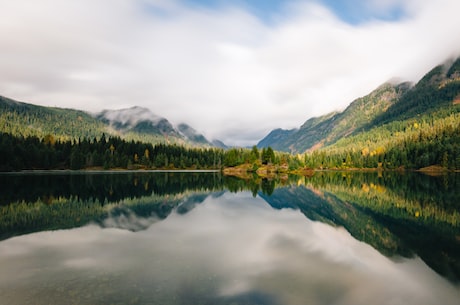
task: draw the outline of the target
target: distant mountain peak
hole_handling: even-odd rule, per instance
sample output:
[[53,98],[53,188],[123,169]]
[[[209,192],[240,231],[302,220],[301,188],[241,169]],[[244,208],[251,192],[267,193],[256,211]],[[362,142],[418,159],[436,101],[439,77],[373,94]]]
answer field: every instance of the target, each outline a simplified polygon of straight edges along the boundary
[[[17,135],[19,131],[22,136],[35,136],[42,138],[48,135],[53,135],[57,138],[69,139],[96,138],[104,134],[111,136],[115,135],[127,140],[132,140],[155,144],[162,143],[185,145],[199,147],[208,147],[212,146],[225,147],[221,142],[212,143],[190,126],[186,124],[181,124],[176,128],[165,118],[155,114],[148,108],[137,106],[114,110],[104,110],[98,113],[91,113],[80,110],[41,106],[16,101],[0,95],[0,114],[9,117],[14,113],[14,119],[3,125],[0,131]],[[70,124],[62,124],[63,121]]]
[[382,125],[393,122],[400,122],[445,109],[460,104],[460,58],[456,58],[435,67],[415,84],[408,82],[403,82],[399,79],[391,79],[374,90],[367,95],[356,99],[343,111],[308,119],[298,130],[288,131],[276,129],[271,132],[257,144],[258,148],[270,146],[274,149],[296,153],[314,150],[319,147],[332,145],[343,138],[361,133]]
[[96,115],[100,119],[104,119],[108,121],[112,124],[114,123],[119,124],[123,126],[132,127],[136,126],[139,122],[147,121],[157,124],[161,121],[166,119],[156,115],[147,108],[136,106],[133,107],[115,110],[104,110]]
[[182,123],[177,126],[178,131],[186,138],[194,142],[199,143],[205,144],[212,145],[202,134],[200,134],[193,128],[187,124],[183,123]]
[[174,138],[178,140],[178,143],[187,143],[196,146],[213,146],[213,143],[209,141],[200,133],[186,123],[182,123],[174,127],[166,118],[156,115],[148,108],[137,106],[133,106],[133,107],[115,110],[104,110],[96,115],[96,118],[108,124],[116,130],[123,133],[130,132],[136,132],[142,134],[147,134],[167,137],[168,141]]
[[398,98],[403,90],[397,85],[393,85],[387,82],[376,89],[367,95],[356,99],[342,112],[333,112],[317,117],[313,117],[304,122],[299,129],[287,130],[276,129],[271,132],[256,145],[261,148],[270,146],[275,149],[295,153],[300,153],[309,150],[314,150],[323,146],[332,144],[341,138],[348,136],[364,128],[376,117],[386,111]]

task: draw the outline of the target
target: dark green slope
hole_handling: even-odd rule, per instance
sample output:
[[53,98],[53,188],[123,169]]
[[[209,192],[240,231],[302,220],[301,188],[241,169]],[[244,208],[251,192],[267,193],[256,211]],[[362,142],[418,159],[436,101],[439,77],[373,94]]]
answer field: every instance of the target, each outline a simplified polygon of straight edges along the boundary
[[[316,118],[309,119],[299,129],[287,133],[273,132],[259,142],[258,147],[266,147],[270,146],[279,150],[294,153],[300,153],[315,150],[324,147],[333,145],[339,140],[361,135],[365,138],[366,132],[381,126],[386,126],[390,123],[397,122],[401,126],[411,125],[409,121],[423,117],[434,117],[438,119],[448,116],[452,113],[458,112],[460,101],[460,58],[454,61],[436,67],[429,72],[413,87],[408,83],[393,84],[387,83],[381,86],[366,96],[357,99],[350,104],[343,112],[330,114]],[[404,132],[404,128],[397,131]]]
[[370,122],[383,113],[405,92],[409,86],[407,83],[395,85],[386,83],[375,90],[368,95],[357,99],[350,104],[344,111],[339,113],[335,112],[320,117],[308,119],[299,129],[284,136],[272,137],[274,136],[264,138],[258,145],[260,147],[266,147],[270,146],[278,150],[296,153],[301,153],[307,150],[314,150],[334,143],[340,139],[356,133],[362,131]]
[[109,136],[118,136],[126,140],[142,141],[154,144],[158,143],[179,144],[202,147],[209,147],[214,145],[187,124],[181,124],[177,130],[167,119],[155,115],[145,108],[137,107],[119,110],[106,110],[96,115],[92,115],[86,112],[79,110],[40,106],[16,101],[5,97],[0,96],[0,132],[11,134],[15,136],[35,136],[42,139],[49,135],[59,140],[74,140],[86,138],[92,139],[101,137],[103,133]]
[[447,108],[453,105],[453,101],[460,98],[460,58],[451,64],[439,65],[426,74],[414,87],[409,90],[383,114],[377,117],[369,124],[368,128],[378,126],[395,121],[401,121],[413,118],[421,115],[433,113],[443,108]]
[[48,135],[52,135],[56,138],[67,139],[74,139],[79,137],[88,138],[100,137],[103,133],[108,131],[104,123],[97,120],[87,113],[79,110],[45,107],[19,102],[0,96],[0,131],[18,136],[35,136],[42,138]]

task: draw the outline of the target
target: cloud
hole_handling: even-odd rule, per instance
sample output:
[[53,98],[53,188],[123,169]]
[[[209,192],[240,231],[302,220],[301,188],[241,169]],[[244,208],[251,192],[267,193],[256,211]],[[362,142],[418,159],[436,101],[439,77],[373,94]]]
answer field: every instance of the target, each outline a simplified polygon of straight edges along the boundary
[[[0,59],[0,94],[33,103],[97,111],[138,105],[146,107],[175,123],[186,122],[210,138],[219,138],[230,144],[253,145],[272,129],[298,127],[308,118],[346,107],[353,99],[366,94],[393,76],[415,81],[431,68],[449,57],[460,55],[460,21],[456,15],[460,8],[460,2],[453,0],[428,1],[402,0],[375,0],[367,3],[365,11],[372,16],[359,23],[348,23],[331,8],[318,1],[291,1],[272,22],[266,22],[244,6],[222,6],[212,7],[187,5],[182,2],[157,0],[109,1],[38,0],[31,3],[25,0],[0,2],[0,48],[2,52]],[[384,19],[385,12],[394,17]]]

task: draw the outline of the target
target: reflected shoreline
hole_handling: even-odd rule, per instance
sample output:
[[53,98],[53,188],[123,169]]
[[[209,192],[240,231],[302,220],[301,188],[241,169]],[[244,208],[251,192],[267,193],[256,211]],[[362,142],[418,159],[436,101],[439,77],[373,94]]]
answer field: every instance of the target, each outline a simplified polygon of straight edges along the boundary
[[[345,228],[304,218],[305,201],[295,201],[303,210],[285,208],[277,209],[275,203],[285,202],[287,192],[293,195],[309,195],[311,207],[319,216],[332,195],[324,194],[325,201],[318,201],[321,197],[318,188],[312,191],[304,186],[284,186],[276,189],[269,198],[275,202],[269,205],[261,196],[253,197],[251,192],[228,193],[191,192],[184,198],[174,196],[180,202],[167,218],[160,220],[135,214],[111,215],[109,227],[93,224],[70,230],[48,231],[19,237],[0,242],[0,264],[2,268],[0,279],[0,296],[9,304],[141,304],[178,305],[183,304],[226,305],[234,304],[259,305],[334,304],[353,305],[373,304],[377,305],[400,304],[413,305],[456,304],[460,295],[458,284],[447,281],[434,272],[419,258],[387,258],[370,246],[353,237]],[[130,232],[122,226],[127,223],[143,225],[152,220],[145,229]],[[170,202],[174,199],[166,195],[162,198]]]
[[[435,270],[453,282],[460,282],[460,209],[457,204],[460,200],[460,174],[451,174],[435,177],[419,173],[332,171],[316,172],[313,177],[289,176],[285,179],[255,177],[245,180],[223,175],[217,171],[134,171],[64,171],[0,174],[0,185],[9,191],[0,193],[0,240],[6,240],[12,237],[41,231],[76,228],[92,223],[104,227],[108,225],[107,219],[120,219],[125,222],[132,218],[164,220],[173,213],[186,214],[193,210],[208,198],[217,198],[228,192],[233,193],[249,191],[252,196],[261,198],[275,210],[289,209],[298,210],[310,220],[317,221],[336,227],[343,227],[355,238],[370,245],[386,256],[420,257]],[[123,222],[124,228],[134,231],[147,229],[150,223],[142,221],[131,225]]]
[[110,169],[106,170],[102,169],[88,169],[76,170],[66,169],[58,170],[60,169],[52,170],[43,170],[40,169],[36,170],[24,170],[9,172],[0,172],[0,175],[30,174],[94,174],[108,174],[117,173],[121,174],[132,173],[154,173],[158,172],[175,173],[173,172],[182,173],[216,173],[221,171],[219,170],[208,169],[198,170],[183,170],[179,169],[175,170],[167,170],[157,169],[153,170],[145,169],[132,170],[124,169]]

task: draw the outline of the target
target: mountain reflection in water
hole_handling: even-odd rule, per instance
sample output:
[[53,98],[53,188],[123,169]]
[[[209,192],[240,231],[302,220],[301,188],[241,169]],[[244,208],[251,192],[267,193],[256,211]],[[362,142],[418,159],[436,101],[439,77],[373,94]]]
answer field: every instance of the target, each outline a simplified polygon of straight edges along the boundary
[[[456,191],[458,177],[394,176],[380,177],[375,173],[319,173],[313,178],[292,177],[288,180],[245,181],[221,176],[216,173],[196,174],[196,178],[171,173],[149,174],[130,173],[113,175],[46,176],[26,177],[29,184],[35,179],[40,180],[40,190],[30,190],[33,200],[27,201],[16,192],[2,198],[1,230],[4,241],[0,242],[0,304],[281,304],[459,304],[459,226],[454,217],[458,212]],[[21,175],[5,177],[12,192],[16,184],[24,186]],[[444,194],[433,196],[428,192],[432,187],[444,190]],[[87,189],[98,190],[98,195],[86,197]]]

